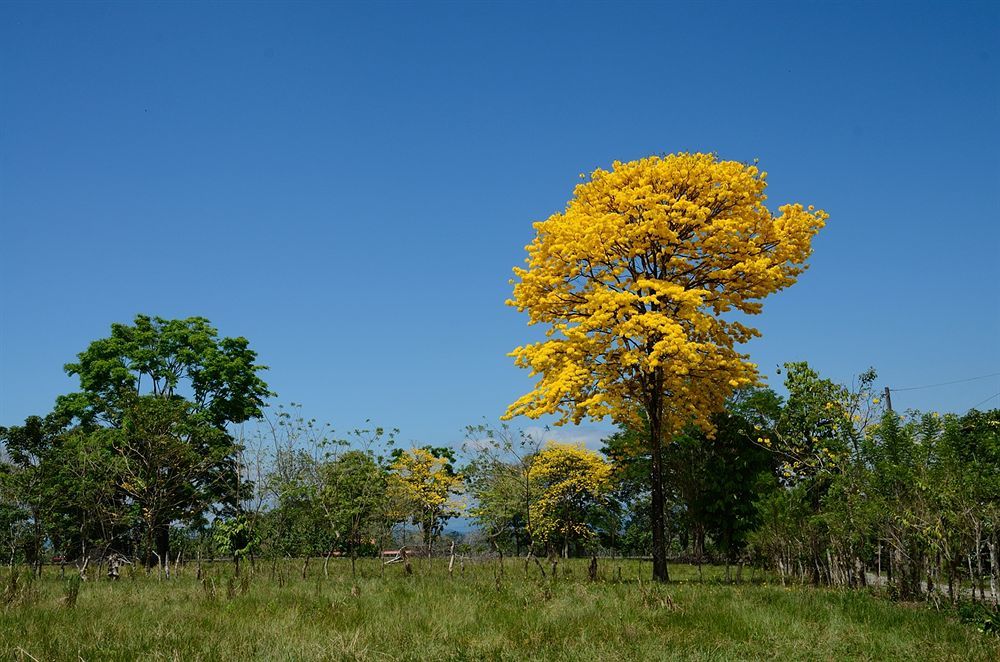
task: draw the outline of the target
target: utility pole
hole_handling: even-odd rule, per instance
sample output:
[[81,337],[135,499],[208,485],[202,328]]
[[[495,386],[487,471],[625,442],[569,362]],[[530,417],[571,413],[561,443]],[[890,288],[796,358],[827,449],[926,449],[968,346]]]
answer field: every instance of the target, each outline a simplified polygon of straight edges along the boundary
[[887,409],[890,413],[893,411],[891,400],[890,388],[887,385],[884,389],[884,397]]

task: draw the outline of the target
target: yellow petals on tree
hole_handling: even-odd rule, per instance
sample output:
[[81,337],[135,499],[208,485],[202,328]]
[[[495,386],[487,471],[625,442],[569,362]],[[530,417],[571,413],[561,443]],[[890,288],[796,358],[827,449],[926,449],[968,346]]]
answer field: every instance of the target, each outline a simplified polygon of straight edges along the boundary
[[561,543],[566,550],[571,542],[591,543],[596,537],[590,525],[593,511],[602,507],[611,489],[611,465],[597,453],[578,445],[550,442],[536,455],[532,468],[533,478],[538,486],[540,494],[536,502],[531,505],[531,534],[533,538],[551,548],[554,544]]
[[[719,410],[733,389],[756,382],[756,367],[736,347],[759,333],[731,317],[733,313],[759,314],[763,298],[794,283],[811,251],[811,241],[828,217],[823,211],[797,204],[782,205],[774,215],[765,205],[766,174],[753,165],[719,159],[713,154],[680,154],[614,163],[610,171],[599,169],[577,187],[565,210],[537,223],[525,267],[515,269],[514,294],[508,303],[529,315],[529,324],[545,324],[547,339],[514,349],[515,363],[539,378],[534,388],[510,406],[506,416],[558,414],[562,423],[609,416],[622,423],[648,423],[655,475],[659,468],[661,441],[692,422],[710,430],[710,415]],[[662,531],[662,490],[653,480],[654,576],[667,579]]]
[[388,486],[390,501],[398,511],[394,515],[400,520],[410,518],[421,527],[429,555],[433,541],[442,531],[444,521],[460,514],[465,504],[459,498],[464,485],[462,476],[453,471],[449,458],[435,453],[430,448],[412,448],[399,453],[392,465]]

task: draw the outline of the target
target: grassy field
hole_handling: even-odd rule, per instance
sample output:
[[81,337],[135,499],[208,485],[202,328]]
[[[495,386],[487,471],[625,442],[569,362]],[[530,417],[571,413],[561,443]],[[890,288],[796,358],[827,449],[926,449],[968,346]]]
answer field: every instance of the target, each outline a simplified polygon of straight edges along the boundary
[[326,578],[319,563],[311,566],[306,580],[300,577],[300,564],[259,568],[254,578],[233,579],[231,566],[209,568],[206,582],[196,581],[192,567],[170,582],[127,571],[119,582],[92,581],[81,584],[73,605],[72,586],[49,568],[43,579],[13,587],[5,571],[0,617],[0,653],[5,659],[44,660],[231,659],[492,660],[720,660],[745,659],[1000,660],[1000,640],[923,605],[898,605],[858,592],[783,587],[763,580],[731,586],[718,580],[718,569],[709,569],[701,583],[694,567],[672,566],[673,583],[661,587],[638,581],[650,568],[637,562],[603,562],[598,582],[588,582],[585,562],[560,563],[558,580],[541,579],[536,566],[525,572],[521,561],[507,562],[505,575],[497,580],[495,564],[470,564],[450,579],[441,560],[430,570],[418,559],[411,577],[398,565],[389,566],[381,578],[375,560],[363,563],[357,578],[352,578],[348,561],[334,561]]

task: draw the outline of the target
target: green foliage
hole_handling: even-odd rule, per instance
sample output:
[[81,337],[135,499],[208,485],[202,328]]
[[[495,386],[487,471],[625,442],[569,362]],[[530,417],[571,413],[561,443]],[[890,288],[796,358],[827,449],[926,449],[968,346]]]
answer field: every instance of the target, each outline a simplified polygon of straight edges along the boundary
[[[250,439],[256,458],[250,462],[256,467],[258,479],[246,493],[241,508],[260,541],[260,553],[266,556],[323,556],[336,552],[357,555],[374,553],[387,539],[393,522],[388,497],[388,457],[398,431],[379,427],[354,430],[339,439],[331,427],[299,414],[300,405],[293,403],[289,408],[279,405],[275,416],[267,421],[266,435]],[[274,451],[264,450],[271,445]]]
[[980,632],[1000,638],[1000,607],[977,602],[965,601],[957,606],[956,611],[962,623],[973,624]]
[[474,503],[469,512],[482,530],[498,545],[517,553],[530,544],[530,535],[528,527],[530,506],[533,500],[529,476],[519,463],[507,462],[492,458],[478,458],[463,470],[467,478],[467,486]]
[[80,379],[80,392],[58,397],[54,412],[45,417],[29,417],[23,425],[0,429],[7,460],[0,463],[0,523],[23,540],[21,545],[28,560],[39,563],[46,550],[66,556],[102,555],[112,549],[165,558],[170,548],[170,525],[196,521],[212,508],[224,514],[238,505],[239,447],[226,427],[260,415],[268,389],[257,373],[262,370],[244,338],[221,338],[205,319],[168,320],[139,315],[133,325],[113,324],[110,337],[94,341],[66,370]]
[[[0,552],[7,564],[28,563],[36,575],[55,554],[73,561],[119,553],[149,561],[222,555],[248,561],[254,570],[263,556],[276,568],[278,558],[350,555],[352,562],[403,542],[406,521],[419,525],[428,553],[470,496],[469,511],[485,536],[459,550],[598,552],[603,549],[645,555],[653,548],[650,522],[665,516],[675,556],[753,564],[775,570],[780,580],[855,587],[871,585],[893,597],[984,601],[1000,580],[1000,411],[947,414],[885,411],[874,391],[875,373],[867,370],[849,388],[822,377],[805,363],[785,364],[786,399],[767,389],[738,389],[711,421],[711,435],[689,425],[664,443],[659,475],[653,478],[648,426],[642,421],[605,439],[604,458],[579,446],[542,444],[544,437],[483,425],[468,428],[465,456],[447,447],[394,448],[397,431],[376,427],[337,437],[331,427],[280,406],[260,425],[235,426],[261,414],[267,391],[245,339],[220,338],[204,319],[168,320],[139,316],[133,325],[113,325],[111,337],[93,342],[67,370],[80,378],[81,392],[59,398],[55,412],[0,431]],[[12,573],[3,599],[24,606],[35,600],[34,579]],[[660,480],[665,487],[663,513],[651,511],[650,486]],[[66,584],[64,604],[75,605],[79,588]],[[227,593],[232,601],[247,591],[231,579]],[[493,591],[502,590],[502,573],[496,573]],[[986,615],[982,628],[994,628],[995,618]],[[645,606],[664,602],[656,595]]]
[[788,364],[786,384],[790,396],[780,412],[773,434],[761,437],[782,461],[779,475],[786,488],[756,503],[761,524],[750,536],[754,551],[784,575],[807,576],[815,583],[861,586],[873,581],[887,582],[892,596],[908,600],[919,596],[956,601],[970,594],[985,597],[984,584],[997,585],[1000,574],[997,550],[1000,537],[1000,412],[971,411],[962,416],[912,412],[903,415],[883,410],[873,391],[874,371],[861,374],[852,391],[821,378],[804,364]]
[[284,556],[295,555],[313,556],[322,554],[329,548],[331,535],[317,500],[317,461],[305,450],[293,448],[279,450],[276,454],[273,468],[267,480],[267,488],[275,500],[272,509],[263,515],[261,537],[266,541],[268,554]]
[[333,533],[334,547],[355,557],[360,552],[371,552],[375,550],[375,543],[381,532],[379,528],[385,517],[388,506],[387,501],[388,475],[386,468],[380,465],[372,453],[361,450],[349,450],[323,463],[318,467],[319,493],[318,497],[327,522]]
[[[692,541],[692,556],[702,558],[706,553],[706,537],[711,540],[721,558],[736,559],[744,548],[746,534],[758,523],[754,502],[776,488],[773,472],[777,463],[772,453],[755,441],[773,429],[781,410],[781,400],[769,389],[742,389],[735,392],[725,411],[713,417],[714,435],[710,436],[693,425],[673,438],[664,450],[663,479],[667,494],[667,519],[671,531],[680,541]],[[648,453],[644,451],[645,430],[625,429],[605,439],[604,451],[613,461],[617,499],[628,506],[622,544],[627,548],[640,553],[649,549],[647,490],[650,462]]]
[[86,422],[102,420],[114,426],[121,423],[134,396],[147,392],[153,396],[168,398],[183,397],[189,401],[193,414],[218,427],[259,417],[266,397],[271,394],[257,373],[265,368],[256,364],[256,355],[245,338],[219,338],[217,331],[206,319],[197,316],[177,321],[137,314],[133,325],[112,324],[110,337],[92,342],[78,357],[78,361],[65,366],[67,373],[80,378],[81,392],[58,398],[57,410]]
[[260,542],[257,531],[247,516],[243,514],[227,519],[216,519],[213,523],[213,539],[220,552],[238,558],[245,558],[250,556],[257,550]]
[[854,391],[821,377],[804,362],[785,364],[785,385],[788,395],[770,432],[764,427],[757,442],[775,451],[782,460],[781,477],[784,483],[789,484],[837,472],[840,465],[850,462],[858,453],[866,432],[882,411],[882,403],[872,395],[872,387],[877,375],[872,368],[859,376]]
[[532,548],[531,525],[531,507],[539,497],[536,482],[533,478],[533,471],[537,455],[542,445],[542,436],[528,434],[523,431],[515,432],[506,424],[496,427],[486,424],[467,427],[464,451],[472,457],[462,472],[466,479],[467,490],[472,500],[469,513],[495,548],[517,554]]
[[755,424],[735,410],[731,413],[724,412],[713,417],[716,433],[710,438],[695,427],[676,437],[669,445],[666,452],[667,484],[673,487],[684,506],[684,514],[696,536],[696,556],[700,557],[704,550],[704,534],[711,535],[724,558],[734,561],[744,546],[744,539],[757,523],[757,513],[753,502],[776,488],[774,477],[775,464],[773,455],[752,442],[756,434]]

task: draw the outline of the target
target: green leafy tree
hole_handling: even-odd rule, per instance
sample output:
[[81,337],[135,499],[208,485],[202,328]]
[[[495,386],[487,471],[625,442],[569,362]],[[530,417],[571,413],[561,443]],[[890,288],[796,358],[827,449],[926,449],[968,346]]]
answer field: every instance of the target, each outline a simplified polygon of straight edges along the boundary
[[229,518],[220,518],[213,521],[213,539],[220,552],[231,555],[235,561],[236,574],[239,574],[242,560],[252,556],[260,542],[258,530],[244,512]]
[[266,532],[261,535],[271,556],[295,556],[310,557],[324,554],[331,546],[331,533],[318,500],[319,494],[318,462],[313,455],[301,448],[286,448],[277,450],[272,471],[267,482],[267,488],[272,496],[273,506],[262,525]]
[[94,546],[100,555],[114,544],[129,550],[133,520],[131,510],[118,489],[118,459],[103,440],[79,427],[67,427],[65,419],[53,414],[46,417],[29,417],[22,426],[0,429],[0,439],[7,450],[2,482],[9,501],[24,517],[20,534],[23,539],[30,530],[31,544],[25,549],[26,557],[36,564],[41,561],[44,546],[54,553],[71,557],[86,557]]
[[[710,535],[727,565],[735,560],[744,545],[745,535],[757,524],[757,512],[753,503],[778,485],[774,478],[775,461],[773,455],[755,443],[757,425],[741,414],[741,404],[738,398],[730,403],[729,410],[714,416],[715,434],[710,437],[698,428],[690,428],[668,444],[666,482],[673,487],[679,497],[692,530],[695,556],[700,563],[705,553],[705,535]],[[774,402],[773,393],[767,392],[738,393],[743,399]]]
[[[949,488],[941,491],[949,496],[949,519],[944,525],[949,533],[948,539],[953,549],[960,545],[962,549],[949,552],[948,557],[956,564],[965,559],[981,600],[986,596],[982,580],[985,575],[989,575],[995,602],[1000,586],[1000,408],[984,412],[973,409],[962,416],[942,416],[943,427],[939,445],[940,470]],[[940,418],[932,412],[931,418]],[[988,566],[984,569],[984,558]]]
[[204,318],[198,316],[177,321],[137,314],[132,325],[112,324],[110,336],[93,342],[78,357],[78,361],[65,366],[67,374],[79,376],[81,391],[57,399],[57,408],[86,421],[101,421],[113,427],[120,427],[133,397],[144,393],[167,399],[182,398],[190,404],[190,413],[219,428],[259,417],[269,392],[266,384],[257,374],[266,368],[256,364],[256,355],[245,338],[219,338],[217,330]]
[[39,571],[53,507],[49,497],[52,492],[46,469],[47,460],[59,442],[64,429],[51,417],[30,416],[23,425],[0,429],[0,440],[3,444],[7,457],[3,480],[5,491],[10,504],[7,509],[11,530],[27,543],[24,550],[26,559]]
[[506,424],[496,427],[486,424],[467,427],[464,450],[473,457],[463,471],[468,491],[473,501],[470,513],[496,550],[501,553],[505,548],[519,555],[522,548],[531,548],[531,508],[538,496],[533,479],[534,464],[542,444],[541,436],[522,431],[516,432]]
[[883,410],[883,404],[871,391],[877,375],[872,368],[859,376],[853,390],[822,377],[805,362],[785,363],[785,385],[788,395],[770,435],[762,430],[757,442],[775,452],[784,460],[781,472],[784,481],[789,484],[802,480],[836,474],[840,467],[858,456],[863,441],[872,425],[877,421]]
[[[665,488],[667,510],[664,514],[671,537],[676,535],[684,548],[690,540],[694,557],[701,560],[706,552],[706,536],[710,538],[727,563],[743,550],[746,535],[757,523],[754,501],[776,486],[773,477],[775,462],[773,454],[755,442],[759,434],[769,435],[780,412],[781,400],[769,389],[737,389],[727,402],[725,411],[712,417],[715,433],[711,436],[692,425],[666,444],[662,481]],[[617,498],[627,505],[626,544],[634,546],[637,553],[648,553],[649,538],[643,491],[648,483],[649,456],[641,451],[645,432],[626,428],[605,440],[605,451],[613,463]]]
[[352,449],[338,455],[334,458],[322,463],[318,468],[319,490],[318,498],[328,524],[332,530],[334,547],[350,556],[352,564],[352,573],[356,572],[356,559],[363,549],[371,549],[379,538],[386,508],[387,472],[372,452],[359,449]]
[[[757,444],[774,452],[778,463],[778,477],[786,491],[761,500],[759,514],[765,530],[754,538],[759,555],[771,557],[784,575],[806,568],[814,583],[841,581],[852,583],[865,577],[864,560],[870,550],[867,533],[853,532],[848,522],[859,524],[865,520],[867,506],[860,481],[863,476],[864,446],[872,433],[882,406],[872,389],[877,374],[871,369],[861,374],[851,389],[822,377],[804,361],[784,364],[784,384],[788,394],[775,417],[773,405],[769,414],[750,403],[743,410],[750,416],[760,415],[763,422],[755,425]],[[837,502],[838,516],[833,516],[829,504]],[[836,496],[828,496],[832,488]]]
[[138,315],[132,325],[112,324],[111,336],[92,342],[75,363],[66,364],[66,372],[79,377],[81,391],[57,398],[56,414],[79,421],[80,426],[103,439],[121,466],[120,488],[134,504],[146,529],[147,548],[164,560],[169,556],[169,528],[172,522],[194,517],[213,504],[232,509],[236,503],[235,489],[238,473],[236,458],[239,448],[226,426],[259,417],[269,390],[258,374],[262,369],[245,338],[221,338],[206,319],[198,317],[176,320]]
[[18,557],[18,553],[29,537],[30,521],[29,513],[23,505],[15,476],[17,469],[7,462],[0,462],[0,536],[5,541],[3,551],[7,557],[8,564],[13,566]]
[[105,437],[108,445],[118,454],[120,488],[138,509],[146,534],[145,546],[165,562],[170,551],[169,529],[172,522],[190,522],[215,504],[233,506],[233,479],[236,474],[234,441],[225,430],[206,423],[191,412],[191,404],[181,399],[168,399],[155,396],[141,396],[124,409],[121,427],[101,430],[95,434]]

